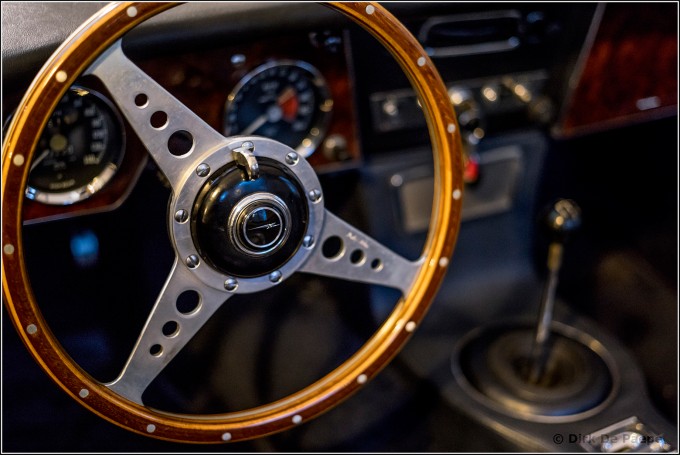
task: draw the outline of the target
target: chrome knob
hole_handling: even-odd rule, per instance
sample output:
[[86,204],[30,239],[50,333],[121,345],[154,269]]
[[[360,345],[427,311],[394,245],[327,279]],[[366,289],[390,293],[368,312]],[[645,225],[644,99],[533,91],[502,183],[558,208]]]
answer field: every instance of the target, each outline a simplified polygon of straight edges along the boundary
[[553,241],[564,243],[569,235],[575,231],[581,226],[582,220],[580,207],[572,200],[566,199],[561,199],[556,202],[546,215],[545,221],[545,225],[548,229],[551,235]]

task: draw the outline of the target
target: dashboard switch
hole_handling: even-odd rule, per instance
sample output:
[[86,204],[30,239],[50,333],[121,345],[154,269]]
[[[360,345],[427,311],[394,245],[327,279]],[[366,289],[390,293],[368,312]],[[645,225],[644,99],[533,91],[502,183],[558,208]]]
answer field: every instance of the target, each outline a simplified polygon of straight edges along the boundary
[[480,175],[480,162],[478,154],[474,153],[464,153],[464,168],[463,179],[466,184],[474,184],[478,182]]

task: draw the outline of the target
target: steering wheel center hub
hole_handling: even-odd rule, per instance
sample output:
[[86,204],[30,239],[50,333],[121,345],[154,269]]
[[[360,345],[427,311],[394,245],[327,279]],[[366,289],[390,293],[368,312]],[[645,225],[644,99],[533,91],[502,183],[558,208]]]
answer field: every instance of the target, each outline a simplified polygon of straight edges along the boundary
[[207,179],[200,190],[194,203],[191,218],[191,235],[201,257],[214,269],[230,276],[239,277],[254,277],[266,275],[278,269],[295,255],[301,244],[308,224],[309,210],[305,196],[305,191],[294,174],[281,163],[261,156],[258,161],[260,171],[258,179],[250,180],[239,166],[229,163]]
[[[228,292],[249,293],[266,289],[283,281],[298,270],[311,254],[320,236],[325,217],[323,195],[318,177],[309,163],[288,146],[266,138],[245,136],[229,140],[218,148],[207,150],[195,158],[191,166],[195,171],[187,172],[170,204],[170,233],[178,255],[196,277],[210,287]],[[257,176],[249,172],[233,152],[243,148],[246,143],[258,168]]]
[[277,196],[267,193],[255,193],[241,200],[231,212],[228,222],[228,229],[231,240],[240,251],[246,254],[258,257],[271,255],[284,245],[291,231],[291,220],[290,211],[284,202]]

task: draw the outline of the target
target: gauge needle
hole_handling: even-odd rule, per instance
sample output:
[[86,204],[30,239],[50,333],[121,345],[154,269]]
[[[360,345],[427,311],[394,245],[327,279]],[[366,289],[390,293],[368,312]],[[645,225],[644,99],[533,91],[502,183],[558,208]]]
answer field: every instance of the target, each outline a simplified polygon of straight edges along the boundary
[[[289,86],[282,91],[276,99],[276,103],[270,106],[267,111],[256,118],[244,129],[241,132],[242,135],[251,135],[267,122],[274,123],[279,121],[283,115],[283,110],[286,106],[286,104],[295,97],[295,89]],[[290,117],[290,113],[287,113],[286,118]]]
[[266,113],[257,117],[254,121],[250,123],[251,124],[240,133],[243,135],[249,135],[256,131],[258,129],[265,123],[266,123],[268,119],[268,115]]
[[281,109],[283,116],[287,121],[291,122],[294,120],[297,113],[299,103],[297,98],[295,88],[289,86],[281,92],[277,99],[277,106]]
[[29,170],[29,172],[33,170],[39,163],[49,155],[50,151],[49,149],[45,149],[38,157],[34,159]]
[[295,90],[293,87],[289,86],[287,88],[282,91],[279,95],[277,99],[277,104],[280,106],[284,105],[289,99],[295,95]]

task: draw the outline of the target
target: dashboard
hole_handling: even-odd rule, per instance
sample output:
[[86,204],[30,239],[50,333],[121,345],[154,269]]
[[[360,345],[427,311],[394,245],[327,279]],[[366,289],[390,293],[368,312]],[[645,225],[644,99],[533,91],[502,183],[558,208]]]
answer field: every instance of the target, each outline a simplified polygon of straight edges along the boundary
[[[347,35],[341,30],[324,29],[317,32],[302,33],[275,40],[262,40],[213,49],[155,52],[153,57],[146,56],[147,51],[132,54],[136,64],[215,129],[226,135],[261,135],[281,141],[305,157],[319,173],[330,172],[357,166],[361,159],[355,119],[356,115],[348,60]],[[41,136],[29,179],[25,216],[26,222],[36,222],[114,209],[125,201],[147,161],[143,147],[112,101],[105,87],[95,77],[87,76],[77,82],[61,101]],[[176,148],[182,149],[182,137],[176,137]],[[163,125],[164,118],[153,119]]]
[[[363,160],[362,147],[377,155],[386,150],[405,149],[426,143],[423,118],[415,97],[386,54],[363,37],[355,28],[323,13],[317,13],[326,26],[274,34],[280,25],[269,27],[262,38],[248,29],[227,46],[205,41],[206,30],[192,34],[189,40],[176,39],[158,44],[148,37],[150,29],[165,30],[180,18],[175,14],[133,34],[125,42],[133,61],[214,128],[225,135],[259,134],[282,141],[304,155],[319,173],[358,167]],[[583,129],[641,115],[663,115],[676,104],[668,78],[655,88],[660,95],[628,94],[635,107],[625,112],[602,112],[582,110],[589,87],[600,74],[579,73],[585,66],[588,27],[600,18],[593,3],[570,9],[554,6],[485,9],[481,12],[464,5],[452,15],[444,6],[427,5],[426,14],[411,5],[393,6],[435,60],[448,85],[452,104],[456,107],[469,153],[468,183],[474,184],[479,176],[479,156],[476,149],[481,139],[530,126],[553,128],[554,134],[569,138]],[[125,201],[147,161],[144,150],[106,91],[95,77],[84,77],[62,101],[41,138],[27,192],[25,219],[29,223],[114,209]],[[2,112],[6,127],[19,100],[21,82],[7,79],[8,88]],[[363,73],[362,68],[377,63],[389,69],[387,79]],[[615,36],[624,18],[612,18],[602,32]],[[648,46],[669,47],[663,31],[648,39]],[[639,62],[662,75],[671,70],[658,65],[668,59]],[[490,54],[513,56],[499,64],[485,57]],[[605,62],[587,65],[589,72],[603,66]],[[639,12],[654,20],[654,11]],[[633,78],[620,87],[636,85]],[[612,6],[609,15],[621,14]],[[617,91],[614,81],[607,89]],[[623,60],[612,53],[608,58]],[[353,47],[352,40],[363,44]]]

